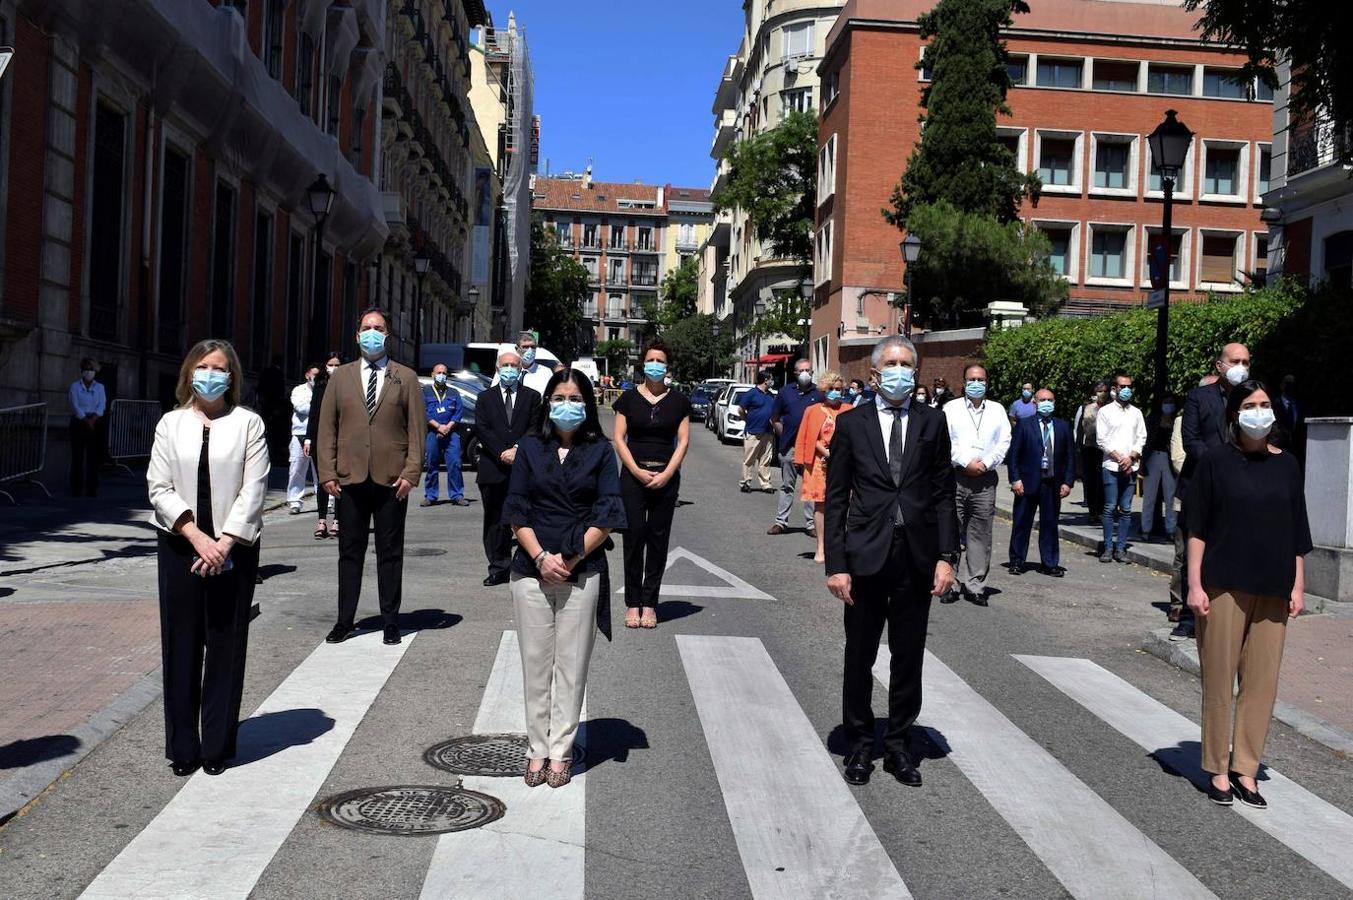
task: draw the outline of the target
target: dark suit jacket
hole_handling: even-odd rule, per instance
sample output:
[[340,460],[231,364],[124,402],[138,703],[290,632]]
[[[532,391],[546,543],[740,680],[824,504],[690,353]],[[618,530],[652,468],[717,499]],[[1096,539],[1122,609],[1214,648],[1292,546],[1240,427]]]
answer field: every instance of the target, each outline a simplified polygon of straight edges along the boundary
[[831,446],[824,511],[826,574],[845,574],[862,577],[877,574],[887,562],[891,546],[896,507],[901,504],[914,571],[928,580],[941,553],[955,553],[958,547],[954,478],[947,421],[942,411],[913,403],[909,411],[900,485],[895,485],[889,469],[884,439],[875,404],[862,405],[838,416]]
[[540,394],[532,389],[519,386],[514,397],[512,421],[508,422],[501,388],[495,384],[477,395],[475,426],[482,450],[479,460],[477,483],[481,485],[505,483],[510,477],[513,467],[502,464],[499,459],[502,453],[515,445],[536,424],[541,404]]
[[1226,418],[1226,395],[1223,387],[1218,383],[1195,388],[1187,395],[1181,425],[1181,437],[1185,452],[1185,461],[1178,479],[1175,496],[1181,500],[1186,496],[1189,480],[1200,459],[1212,448],[1225,443],[1227,439],[1228,425]]
[[[1041,465],[1043,448],[1040,416],[1020,419],[1013,428],[1011,444],[1005,459],[1010,482],[1023,481],[1026,488],[1031,488],[1039,483],[1043,478]],[[1053,452],[1049,473],[1053,480],[1069,487],[1074,485],[1073,436],[1071,426],[1064,419],[1052,417]]]
[[400,477],[416,485],[421,480],[426,421],[423,393],[414,370],[393,361],[388,363],[374,414],[369,416],[366,407],[365,386],[360,360],[339,366],[330,378],[322,401],[317,436],[318,447],[311,446],[320,483],[336,479],[341,485],[359,484],[368,480],[391,487]]

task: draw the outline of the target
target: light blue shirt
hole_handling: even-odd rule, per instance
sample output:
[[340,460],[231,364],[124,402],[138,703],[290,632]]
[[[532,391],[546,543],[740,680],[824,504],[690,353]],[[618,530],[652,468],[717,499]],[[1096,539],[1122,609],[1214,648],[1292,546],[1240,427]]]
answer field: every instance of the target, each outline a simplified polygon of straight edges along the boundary
[[105,414],[106,404],[106,395],[104,386],[96,380],[87,386],[82,379],[77,379],[71,386],[68,393],[72,414],[76,418],[82,419],[91,414],[101,417]]

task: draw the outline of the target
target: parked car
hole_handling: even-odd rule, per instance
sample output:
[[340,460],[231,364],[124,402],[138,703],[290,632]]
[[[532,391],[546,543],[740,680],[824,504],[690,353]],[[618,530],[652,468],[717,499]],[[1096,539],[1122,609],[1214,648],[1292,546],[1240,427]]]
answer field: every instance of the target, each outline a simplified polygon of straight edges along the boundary
[[709,408],[716,392],[702,385],[693,389],[688,396],[691,406],[691,418],[702,421],[706,419]]
[[716,430],[717,412],[718,404],[728,389],[727,385],[715,386],[715,390],[711,395],[708,404],[704,421],[706,428],[712,432]]
[[732,409],[745,392],[755,388],[753,384],[731,384],[725,389],[720,398],[715,413],[716,426],[715,433],[722,443],[734,443],[741,442],[745,425],[743,418],[739,415],[735,416]]
[[[475,427],[475,412],[478,395],[486,388],[478,378],[449,378],[447,385],[456,390],[462,400],[463,412],[459,428],[461,440],[462,469],[477,469],[481,449]],[[430,401],[433,397],[432,387],[433,381],[431,377],[419,376],[425,401]]]

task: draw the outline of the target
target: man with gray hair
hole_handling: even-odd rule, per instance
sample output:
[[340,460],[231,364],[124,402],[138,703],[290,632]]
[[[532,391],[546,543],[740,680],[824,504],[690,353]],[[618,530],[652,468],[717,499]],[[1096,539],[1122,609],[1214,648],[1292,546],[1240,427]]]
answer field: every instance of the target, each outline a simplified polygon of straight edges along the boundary
[[537,414],[542,396],[531,388],[522,385],[523,359],[515,346],[504,345],[497,356],[497,382],[478,396],[476,407],[476,429],[481,448],[477,478],[483,506],[483,541],[489,572],[483,583],[487,587],[509,582],[511,543],[510,526],[502,521],[502,513],[518,442],[529,429]]

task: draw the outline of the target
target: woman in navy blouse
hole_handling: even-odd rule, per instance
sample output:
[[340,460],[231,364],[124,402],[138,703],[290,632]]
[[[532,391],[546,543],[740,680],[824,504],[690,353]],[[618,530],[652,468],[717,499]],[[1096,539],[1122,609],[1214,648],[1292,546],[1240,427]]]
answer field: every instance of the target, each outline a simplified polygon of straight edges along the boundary
[[595,638],[595,622],[601,584],[607,567],[605,549],[610,531],[626,527],[615,456],[601,429],[592,385],[586,375],[570,369],[556,373],[545,388],[542,417],[535,433],[524,437],[518,446],[503,513],[519,543],[512,565],[511,583],[523,669],[528,753],[527,785],[561,787],[570,781],[573,745],[585,692],[586,675]]

